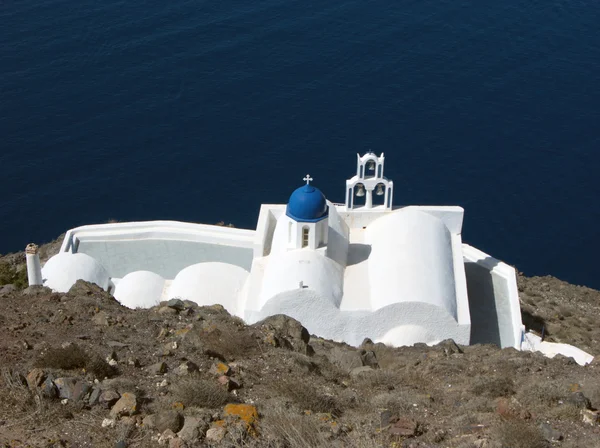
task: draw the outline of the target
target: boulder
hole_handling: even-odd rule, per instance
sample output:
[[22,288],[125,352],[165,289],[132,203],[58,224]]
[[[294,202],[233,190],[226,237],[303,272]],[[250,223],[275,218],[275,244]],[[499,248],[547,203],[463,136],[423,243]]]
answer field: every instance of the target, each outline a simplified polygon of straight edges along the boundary
[[152,375],[160,375],[164,374],[168,371],[168,367],[166,363],[162,362],[160,362],[155,364],[151,365],[146,368],[147,372]]
[[118,401],[114,405],[110,412],[110,417],[114,419],[123,416],[129,416],[133,415],[137,412],[138,408],[137,399],[136,395],[129,393],[124,393]]
[[188,375],[192,373],[197,372],[199,371],[199,367],[194,363],[190,361],[186,361],[183,363],[177,368],[176,373],[179,375]]
[[185,309],[185,305],[183,301],[179,299],[170,299],[166,304],[166,306],[173,309],[177,311],[182,311]]
[[200,438],[204,437],[209,426],[207,422],[200,418],[196,417],[186,417],[182,429],[178,433],[178,437],[188,442],[192,442],[196,441]]
[[314,352],[313,348],[309,345],[310,335],[307,329],[302,326],[300,322],[286,315],[279,314],[271,316],[253,325],[254,327],[259,328],[266,333],[266,342],[277,347],[280,347],[295,351],[312,356]]
[[581,392],[574,392],[567,398],[566,402],[580,409],[591,409],[591,401]]
[[99,397],[98,402],[107,409],[113,406],[120,398],[120,394],[117,392],[113,390],[107,390],[103,392],[102,392]]
[[75,401],[79,401],[86,397],[90,390],[90,385],[83,381],[75,378],[57,378],[54,382],[58,390],[58,397],[62,399],[67,399]]
[[43,370],[38,368],[33,368],[28,374],[26,378],[28,387],[32,390],[36,389],[42,385],[46,377],[46,376]]
[[217,444],[219,443],[224,439],[226,432],[225,428],[221,427],[214,427],[209,429],[208,429],[206,433],[206,440],[211,443]]
[[165,411],[161,411],[155,415],[154,425],[159,432],[162,433],[168,429],[176,433],[182,428],[184,421],[183,417],[178,411],[172,410],[167,410]]

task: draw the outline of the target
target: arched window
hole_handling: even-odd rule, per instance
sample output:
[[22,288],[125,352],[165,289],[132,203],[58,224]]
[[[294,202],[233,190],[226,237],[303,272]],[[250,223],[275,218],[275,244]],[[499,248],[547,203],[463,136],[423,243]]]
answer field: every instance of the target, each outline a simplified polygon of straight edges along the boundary
[[302,230],[302,248],[307,247],[308,247],[309,243],[309,228],[305,226]]

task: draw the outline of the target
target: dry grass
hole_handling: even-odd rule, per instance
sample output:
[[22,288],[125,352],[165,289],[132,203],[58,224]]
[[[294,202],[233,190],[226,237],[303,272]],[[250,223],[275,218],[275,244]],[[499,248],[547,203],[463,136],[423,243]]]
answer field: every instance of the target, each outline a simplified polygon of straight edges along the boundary
[[480,377],[476,379],[471,387],[471,392],[477,396],[482,396],[490,398],[508,397],[515,393],[515,388],[514,383],[510,378],[502,377]]
[[335,416],[341,415],[342,411],[339,401],[332,395],[323,393],[317,389],[314,385],[305,380],[293,379],[284,379],[278,383],[276,387],[279,392],[290,399],[302,410],[308,410],[319,413],[329,413]]
[[525,405],[543,407],[553,406],[557,405],[559,401],[564,400],[568,394],[569,387],[557,381],[542,381],[544,382],[534,383],[526,386],[520,390],[518,395],[519,401]]
[[196,376],[185,378],[180,380],[172,386],[172,390],[174,401],[182,402],[187,407],[192,406],[210,408],[215,408],[234,401],[227,391],[215,384],[209,381],[201,379]]
[[87,352],[76,344],[73,344],[63,348],[52,348],[42,355],[35,361],[34,366],[41,368],[48,368],[66,370],[84,369],[101,379],[112,376],[115,372],[114,368],[107,363],[97,355]]
[[534,424],[518,420],[505,420],[493,429],[493,437],[498,442],[502,448],[546,448],[547,444],[540,431]]

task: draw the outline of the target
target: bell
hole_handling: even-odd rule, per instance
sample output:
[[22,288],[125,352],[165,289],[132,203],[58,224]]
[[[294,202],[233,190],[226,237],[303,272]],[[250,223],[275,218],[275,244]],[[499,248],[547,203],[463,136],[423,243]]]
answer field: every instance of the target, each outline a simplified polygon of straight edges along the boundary
[[377,185],[376,195],[380,196],[384,194],[383,187],[382,183]]
[[374,171],[375,169],[375,165],[376,165],[374,161],[370,161],[367,163],[367,167],[368,171]]
[[362,184],[359,184],[358,189],[356,193],[357,198],[358,197],[362,197],[365,196],[365,192],[364,188]]

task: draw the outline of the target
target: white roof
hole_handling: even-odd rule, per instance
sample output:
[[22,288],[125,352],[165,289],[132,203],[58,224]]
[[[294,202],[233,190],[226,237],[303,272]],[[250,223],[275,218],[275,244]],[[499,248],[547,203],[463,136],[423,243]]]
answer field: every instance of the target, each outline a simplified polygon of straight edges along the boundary
[[192,265],[179,272],[173,281],[168,292],[169,298],[178,298],[195,302],[200,306],[220,304],[226,308],[231,314],[236,315],[242,313],[238,308],[238,298],[249,276],[248,272],[241,267],[225,263],[215,262],[206,262]]
[[44,280],[44,285],[58,292],[68,292],[78,279],[94,283],[106,290],[109,284],[109,275],[101,264],[93,258],[85,254],[62,252],[50,258],[42,269],[42,276]]
[[137,308],[150,308],[160,303],[165,283],[165,279],[153,272],[147,271],[137,271],[128,274],[118,282],[115,289],[114,296],[122,305],[132,309]]

